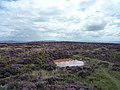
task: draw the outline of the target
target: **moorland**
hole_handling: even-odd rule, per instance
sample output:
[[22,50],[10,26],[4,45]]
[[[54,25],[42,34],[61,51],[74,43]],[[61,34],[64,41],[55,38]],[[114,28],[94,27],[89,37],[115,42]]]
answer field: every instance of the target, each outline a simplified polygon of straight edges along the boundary
[[[0,90],[120,90],[120,44],[100,43],[94,43],[72,42],[29,42],[27,43],[1,43],[0,46]],[[61,67],[57,66],[54,62],[59,60],[63,61],[68,59],[73,60],[83,61],[85,65],[81,66],[71,66]]]

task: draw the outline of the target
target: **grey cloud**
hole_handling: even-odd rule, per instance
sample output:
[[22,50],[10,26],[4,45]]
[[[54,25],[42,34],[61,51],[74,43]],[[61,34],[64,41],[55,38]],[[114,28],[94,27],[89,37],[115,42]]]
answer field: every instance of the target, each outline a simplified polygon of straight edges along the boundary
[[[105,12],[99,5],[97,8],[97,4],[100,4],[95,2],[98,0],[86,0],[82,2],[79,4],[79,0],[77,0],[79,5],[77,6],[74,7],[74,6],[71,2],[72,0],[67,3],[65,7],[64,8],[61,4],[61,7],[57,7],[53,2],[53,5],[49,7],[45,7],[39,6],[42,0],[27,0],[26,4],[25,2],[24,5],[26,7],[20,7],[22,6],[21,3],[25,1],[24,0],[20,0],[16,2],[15,1],[12,7],[9,3],[8,4],[7,2],[8,6],[4,4],[5,5],[1,6],[7,8],[7,10],[3,9],[0,9],[0,40],[3,39],[23,40],[44,40],[48,39],[63,40],[71,40],[76,41],[83,40],[100,40],[109,39],[107,35],[109,35],[109,37],[114,38],[116,41],[116,38],[119,38],[120,33],[117,28],[120,26],[120,22],[113,22],[115,17],[116,19],[116,21],[119,19],[119,14],[114,15],[116,16],[110,16],[114,14],[111,10],[108,9],[109,5],[111,5],[112,4],[107,4],[107,9],[105,8]],[[90,13],[92,12],[88,9],[94,6],[95,4],[96,6],[93,8],[91,9],[94,9],[92,13]],[[29,3],[31,2],[35,2],[35,1],[39,3],[35,8],[35,3]],[[119,13],[120,12],[115,11],[115,13]],[[101,6],[104,8],[104,6],[105,4]],[[67,5],[70,3],[71,6]],[[13,2],[9,2],[12,3],[13,3]],[[117,7],[112,7],[115,8]],[[107,25],[107,29],[106,27]],[[103,38],[102,36],[103,34]]]
[[40,16],[36,18],[33,18],[32,21],[34,22],[48,22],[50,18],[51,17],[44,16]]
[[41,10],[40,10],[39,14],[42,15],[60,15],[64,12],[56,7],[50,7],[52,8],[48,8]]
[[120,23],[115,24],[118,26],[116,27],[120,27]]
[[86,1],[80,2],[79,7],[79,9],[77,10],[84,11],[89,8],[89,7],[94,5],[96,2],[96,0],[90,0]]
[[120,27],[120,22],[118,23],[113,23],[111,24],[117,26],[115,27]]
[[104,21],[97,22],[99,21],[90,22],[86,22],[85,27],[84,27],[86,31],[95,31],[104,30],[104,29],[107,24],[107,22],[103,20]]

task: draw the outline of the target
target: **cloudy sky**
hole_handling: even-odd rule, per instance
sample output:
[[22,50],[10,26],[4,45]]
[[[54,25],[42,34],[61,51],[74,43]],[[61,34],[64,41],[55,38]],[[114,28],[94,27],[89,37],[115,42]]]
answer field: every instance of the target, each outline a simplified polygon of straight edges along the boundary
[[14,40],[19,41],[17,40],[24,41],[33,41],[47,40],[74,41],[96,41],[111,42],[120,41],[120,0],[0,0],[0,40]]

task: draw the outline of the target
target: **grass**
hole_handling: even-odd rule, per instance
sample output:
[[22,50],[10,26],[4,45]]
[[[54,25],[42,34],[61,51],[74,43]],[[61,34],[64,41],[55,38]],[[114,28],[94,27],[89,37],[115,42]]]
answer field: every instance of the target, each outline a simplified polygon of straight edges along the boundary
[[[120,81],[114,77],[114,76],[107,72],[109,71],[107,69],[103,69],[102,67],[102,70],[105,76],[107,76],[114,84],[114,85],[118,88],[113,90],[120,90]],[[112,84],[112,86],[113,86],[113,85]]]
[[[98,66],[98,68],[96,68],[94,73],[93,73],[85,79],[84,80],[80,79],[77,80],[79,80],[83,83],[86,83],[92,86],[92,85],[96,85],[102,87],[103,90],[120,90],[120,72],[115,71],[113,72],[112,70],[111,74],[109,71],[111,68],[112,63],[108,62],[110,64],[108,65],[110,66],[106,67],[103,65],[99,66],[96,64],[102,60],[91,58],[88,59],[90,59],[88,62],[90,65],[96,67],[94,66]],[[78,55],[75,55],[72,57],[77,58],[83,58],[83,60],[86,59],[85,62],[88,58],[88,57],[85,57],[81,55],[76,54]],[[94,78],[94,80],[92,82],[88,80],[90,79],[88,78]]]

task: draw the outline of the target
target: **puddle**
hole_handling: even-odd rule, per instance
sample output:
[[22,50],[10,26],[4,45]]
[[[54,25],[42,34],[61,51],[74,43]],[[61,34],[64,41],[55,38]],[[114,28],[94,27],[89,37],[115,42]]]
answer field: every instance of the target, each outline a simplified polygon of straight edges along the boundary
[[68,59],[61,59],[57,60],[54,60],[54,62],[57,66],[61,67],[74,66],[83,66],[85,64],[83,63],[85,62],[76,60]]

